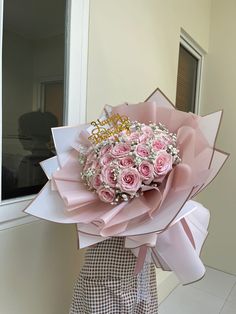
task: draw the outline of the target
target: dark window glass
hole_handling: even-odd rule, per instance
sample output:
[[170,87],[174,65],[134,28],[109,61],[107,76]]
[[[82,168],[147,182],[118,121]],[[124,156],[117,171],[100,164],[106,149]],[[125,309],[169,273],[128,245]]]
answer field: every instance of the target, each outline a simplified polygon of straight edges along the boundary
[[37,193],[45,183],[47,179],[40,166],[39,162],[54,155],[51,138],[51,128],[63,124],[64,59],[65,34],[65,20],[66,0],[4,0],[3,53],[3,94],[2,102],[3,120],[2,129],[3,133],[2,150],[2,200]]
[[189,112],[189,111],[194,112],[195,108],[196,92],[197,77],[198,69],[198,59],[194,56],[184,47],[180,44],[179,57],[178,70],[177,83],[176,106],[178,110]]

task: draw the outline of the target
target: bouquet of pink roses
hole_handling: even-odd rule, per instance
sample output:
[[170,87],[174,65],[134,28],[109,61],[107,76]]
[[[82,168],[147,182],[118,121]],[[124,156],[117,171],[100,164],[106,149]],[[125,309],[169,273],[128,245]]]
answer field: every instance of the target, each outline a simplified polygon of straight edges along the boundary
[[24,212],[44,219],[61,223],[76,223],[78,232],[80,247],[87,247],[114,236],[125,237],[125,246],[133,251],[138,256],[136,271],[140,270],[145,259],[154,262],[157,267],[174,271],[182,283],[188,283],[204,276],[205,268],[199,256],[201,248],[207,235],[207,230],[209,219],[209,211],[200,204],[191,199],[195,196],[211,182],[218,173],[229,155],[215,148],[216,137],[221,119],[222,111],[216,112],[202,117],[194,114],[177,111],[161,90],[156,90],[145,102],[132,105],[125,104],[114,107],[105,107],[101,117],[89,125],[83,125],[76,127],[62,127],[52,129],[57,155],[41,163],[49,181]]
[[130,201],[133,197],[137,197],[141,195],[143,190],[147,190],[147,186],[158,187],[174,166],[180,162],[179,152],[176,146],[176,134],[169,133],[168,129],[159,123],[158,125],[154,123],[147,125],[137,122],[132,122],[129,129],[116,134],[117,138],[116,141],[113,136],[102,142],[89,147],[88,151],[85,154],[86,148],[80,154],[79,160],[83,166],[82,177],[89,189],[96,192],[101,201],[114,204],[124,201]]

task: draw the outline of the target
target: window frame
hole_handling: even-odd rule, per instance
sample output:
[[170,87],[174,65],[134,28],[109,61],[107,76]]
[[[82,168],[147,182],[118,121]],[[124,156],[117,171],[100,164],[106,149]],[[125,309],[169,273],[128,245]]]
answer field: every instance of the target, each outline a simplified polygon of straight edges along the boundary
[[181,45],[198,60],[197,74],[196,85],[196,91],[194,109],[194,113],[199,114],[200,112],[201,103],[202,95],[202,81],[203,77],[204,59],[206,53],[189,35],[182,29],[181,28],[180,39],[180,45]]
[[[87,84],[88,43],[89,29],[89,11],[90,5],[89,0],[67,0],[66,19],[66,23],[65,30],[66,34],[65,51],[65,83],[64,97],[65,109],[65,125],[74,125],[81,124],[86,122],[86,106]],[[0,202],[0,230],[1,230],[36,221],[38,219],[23,213],[24,208],[27,206],[34,197],[34,195],[29,195],[29,196],[6,200]],[[0,121],[2,124],[2,48],[3,24],[4,0],[0,0]],[[2,165],[2,128],[0,128],[0,162]],[[2,175],[1,171],[3,167],[0,167],[0,175]],[[0,194],[1,192],[1,179],[0,181]]]

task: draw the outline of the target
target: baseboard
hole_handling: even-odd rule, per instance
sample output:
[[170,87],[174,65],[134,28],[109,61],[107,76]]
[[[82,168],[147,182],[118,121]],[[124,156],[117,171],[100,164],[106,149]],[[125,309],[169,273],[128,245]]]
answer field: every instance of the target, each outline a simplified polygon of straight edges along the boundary
[[168,272],[160,270],[162,269],[157,269],[156,274],[157,272],[157,278],[158,294],[158,298],[160,304],[172,291],[179,283],[179,281],[173,272]]

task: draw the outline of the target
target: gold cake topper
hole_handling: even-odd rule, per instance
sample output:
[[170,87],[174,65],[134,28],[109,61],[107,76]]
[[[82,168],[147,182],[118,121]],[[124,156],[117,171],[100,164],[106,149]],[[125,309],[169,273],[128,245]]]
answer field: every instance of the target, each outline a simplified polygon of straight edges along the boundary
[[91,124],[94,128],[91,133],[91,134],[88,138],[93,144],[97,144],[103,141],[108,139],[109,137],[113,136],[116,141],[120,141],[119,140],[118,136],[120,132],[124,131],[128,134],[130,134],[130,129],[131,123],[128,117],[126,116],[121,116],[118,114],[114,114],[104,120],[97,119],[96,121],[92,121]]

